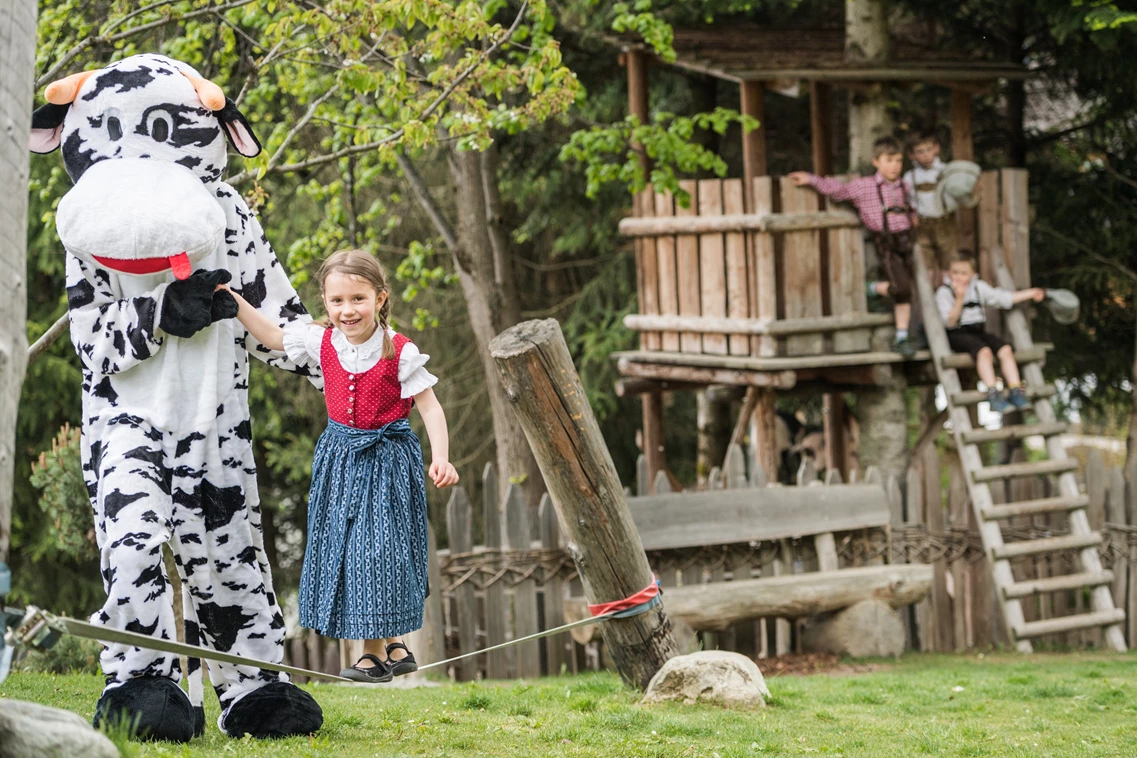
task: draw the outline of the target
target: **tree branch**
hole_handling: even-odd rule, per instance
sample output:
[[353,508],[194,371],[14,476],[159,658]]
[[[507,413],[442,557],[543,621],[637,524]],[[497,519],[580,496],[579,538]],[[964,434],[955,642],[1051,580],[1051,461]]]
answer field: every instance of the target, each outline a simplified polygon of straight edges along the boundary
[[1111,267],[1137,285],[1137,273],[1120,263],[1103,256],[1087,246],[1051,228],[1046,224],[1036,222],[1036,228],[1077,249],[1105,266]]
[[223,6],[211,6],[194,11],[181,16],[173,16],[161,19],[111,35],[103,34],[93,35],[81,41],[65,54],[46,72],[37,78],[34,86],[36,90],[53,81],[63,69],[86,49],[97,42],[111,44],[141,33],[173,23],[180,23],[195,17],[220,13],[249,4],[254,0],[235,0]]
[[411,161],[401,152],[396,155],[397,161],[407,179],[416,198],[435,226],[450,251],[455,251],[458,247],[458,239],[456,231],[430,193],[428,186]]
[[[513,23],[502,37],[497,40],[488,48],[448,86],[436,98],[417,118],[424,121],[433,114],[473,72],[477,70],[488,57],[494,53],[513,36],[524,17],[528,4],[527,0],[522,5]],[[271,172],[276,173],[293,172],[325,164],[353,154],[369,151],[398,140],[404,136],[406,129],[401,127],[390,135],[381,139],[360,145],[351,146],[332,153],[298,162],[275,167]],[[243,171],[239,176],[243,179],[248,177]],[[236,180],[230,180],[229,184],[234,184]]]
[[69,327],[69,312],[64,312],[62,316],[38,339],[29,348],[27,354],[27,364],[29,365],[50,348],[61,335],[68,331]]
[[[283,155],[286,148],[296,134],[310,122],[319,106],[325,102],[338,91],[340,83],[336,83],[325,93],[311,104],[307,111],[285,136],[281,144],[270,158],[267,171],[271,171],[277,164]],[[249,171],[243,171],[228,180],[230,184],[235,184],[245,180],[250,176]]]

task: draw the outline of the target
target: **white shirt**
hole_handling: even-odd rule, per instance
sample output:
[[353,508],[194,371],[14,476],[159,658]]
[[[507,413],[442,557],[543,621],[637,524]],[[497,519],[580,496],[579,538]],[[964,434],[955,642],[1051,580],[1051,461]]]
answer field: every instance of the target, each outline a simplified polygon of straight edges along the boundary
[[[969,282],[964,299],[964,304],[958,323],[953,328],[976,324],[984,324],[986,320],[985,308],[991,306],[1006,310],[1013,308],[1013,293],[1009,290],[993,287],[976,276]],[[935,296],[936,305],[945,323],[955,303],[955,294],[950,285],[946,283],[937,289]]]
[[[368,340],[358,345],[352,344],[342,332],[332,327],[331,343],[344,370],[353,374],[360,374],[374,367],[382,359],[383,333],[378,327]],[[319,367],[325,327],[313,322],[293,322],[284,327],[283,341],[285,352],[294,363]],[[401,385],[401,398],[412,397],[434,386],[439,379],[424,368],[431,356],[420,353],[415,343],[407,341],[399,356],[398,378]],[[390,327],[386,333],[393,339],[397,334]]]
[[937,157],[929,168],[925,169],[917,163],[903,176],[903,180],[915,199],[918,216],[924,218],[942,218],[943,212],[934,190],[928,191],[920,191],[915,188],[923,184],[938,184],[941,172],[945,165],[941,159]]

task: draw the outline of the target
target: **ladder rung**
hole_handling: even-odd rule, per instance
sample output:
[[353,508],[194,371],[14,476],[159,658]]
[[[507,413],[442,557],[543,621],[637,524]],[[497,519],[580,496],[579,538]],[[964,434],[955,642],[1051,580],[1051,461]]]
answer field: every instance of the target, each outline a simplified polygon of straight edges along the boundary
[[1068,430],[1068,425],[1062,422],[1046,423],[1015,425],[1007,426],[994,430],[981,429],[962,432],[964,444],[976,444],[986,442],[1019,439],[1037,435],[1050,436],[1061,434]]
[[1013,558],[1022,556],[1084,548],[1099,545],[1103,539],[1100,533],[1094,532],[1087,535],[1070,535],[1007,543],[994,548],[993,553],[996,560]]
[[1021,598],[1036,594],[1104,585],[1112,582],[1114,577],[1113,573],[1107,569],[1101,572],[1090,572],[1039,579],[1020,582],[1007,586],[1003,591],[1006,598]]
[[[963,406],[974,405],[987,400],[987,392],[976,390],[968,390],[953,394],[951,397],[952,404],[956,406]],[[1047,384],[1040,387],[1026,387],[1026,393],[1029,399],[1045,398],[1053,396],[1057,392],[1053,384]]]
[[995,480],[1064,473],[1076,470],[1078,466],[1077,460],[1072,459],[1050,460],[1002,465],[988,466],[972,472],[974,482],[987,482]]
[[1081,495],[1070,497],[1055,497],[988,506],[982,509],[982,513],[985,520],[996,520],[1022,516],[1073,510],[1087,507],[1089,503],[1088,496]]
[[1110,610],[1061,617],[1025,623],[1014,629],[1015,637],[1019,639],[1026,639],[1051,634],[1061,633],[1080,629],[1109,626],[1124,621],[1126,613],[1121,609],[1115,608]]
[[[1014,358],[1019,365],[1045,360],[1047,350],[1053,348],[1051,343],[1033,345],[1027,348],[1014,351]],[[975,361],[966,353],[953,353],[942,357],[940,363],[943,368],[956,369],[975,369]]]

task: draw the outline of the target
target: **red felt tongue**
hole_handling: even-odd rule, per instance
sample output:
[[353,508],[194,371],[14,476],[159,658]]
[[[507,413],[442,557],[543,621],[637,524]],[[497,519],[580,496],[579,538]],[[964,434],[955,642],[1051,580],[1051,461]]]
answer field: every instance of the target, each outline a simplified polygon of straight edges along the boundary
[[176,279],[181,280],[185,280],[191,275],[192,269],[191,264],[186,253],[183,252],[177,255],[169,257],[171,269]]

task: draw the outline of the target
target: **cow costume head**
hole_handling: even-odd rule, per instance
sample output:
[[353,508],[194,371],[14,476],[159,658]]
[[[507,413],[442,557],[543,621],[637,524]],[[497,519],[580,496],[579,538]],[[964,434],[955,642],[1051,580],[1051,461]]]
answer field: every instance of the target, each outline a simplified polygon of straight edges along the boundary
[[[260,145],[243,115],[216,84],[200,77],[191,66],[159,55],[141,54],[113,63],[102,69],[75,74],[49,84],[45,93],[48,103],[33,113],[31,149],[46,154],[61,146],[66,170],[77,185],[61,202],[57,223],[62,243],[77,256],[120,274],[149,274],[171,269],[178,280],[189,277],[194,263],[220,244],[226,223],[211,190],[220,180],[226,165],[226,138],[242,156],[251,157],[260,153]],[[99,165],[110,160],[125,160],[113,167]],[[123,234],[127,222],[131,233]]]

